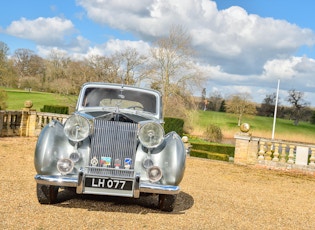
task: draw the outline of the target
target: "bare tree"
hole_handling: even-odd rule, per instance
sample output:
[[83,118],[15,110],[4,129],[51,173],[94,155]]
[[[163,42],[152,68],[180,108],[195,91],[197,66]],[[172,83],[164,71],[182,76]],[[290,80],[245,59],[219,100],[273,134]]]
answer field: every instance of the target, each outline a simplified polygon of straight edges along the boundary
[[128,47],[124,50],[120,52],[115,53],[113,57],[114,61],[116,61],[116,64],[119,68],[118,75],[121,77],[122,83],[129,85],[139,84],[144,75],[142,68],[141,68],[146,59],[145,55],[140,55],[137,51],[136,49]]
[[18,74],[18,87],[41,89],[43,89],[43,84],[45,73],[46,68],[44,59],[43,59],[37,55],[31,50],[27,49],[17,49],[15,51],[12,59],[14,63],[14,67],[16,71]]
[[256,114],[256,106],[250,100],[250,95],[247,93],[241,93],[243,94],[238,94],[230,96],[230,97],[226,102],[226,112],[236,114],[238,117],[238,126],[240,126],[242,121],[242,117],[246,114],[248,115],[252,115]]
[[92,81],[93,72],[91,67],[89,66],[88,65],[86,61],[71,61],[69,64],[68,72],[67,74],[69,77],[69,81],[71,85],[71,89],[70,87],[69,92],[71,94],[78,94],[80,90],[81,85],[86,82],[91,81]]
[[[194,52],[191,45],[191,38],[182,27],[172,27],[167,37],[160,38],[151,49],[151,53],[149,65],[149,72],[152,87],[160,90],[163,96],[163,103],[167,109],[173,100],[182,101],[184,100],[174,98],[178,97],[181,98],[185,97],[185,104],[190,97],[186,97],[194,87],[200,86],[201,82],[203,79],[201,72],[193,60]],[[178,114],[166,114],[164,110],[164,114],[171,116],[178,116]],[[176,104],[179,106],[186,106],[184,105]]]
[[93,55],[86,59],[87,63],[88,61],[88,65],[91,69],[92,77],[90,77],[90,80],[95,81],[101,81],[113,83],[121,83],[121,79],[119,78],[118,77],[118,72],[119,68],[116,63],[115,63],[113,58],[97,55]]
[[0,41],[0,65],[3,61],[4,63],[7,59],[7,57],[9,50],[9,48],[6,43]]
[[28,49],[16,49],[13,56],[14,64],[16,68],[20,78],[22,79],[27,76],[31,76],[32,72],[31,74],[32,69],[30,68],[31,64],[31,60],[34,55],[35,55],[33,51]]
[[0,85],[5,85],[6,78],[7,72],[7,57],[9,50],[9,48],[6,43],[0,41]]
[[294,90],[296,89],[292,89],[288,91],[288,95],[289,94],[286,100],[292,105],[293,113],[292,111],[292,116],[294,120],[294,125],[298,125],[299,122],[303,114],[304,109],[310,104],[304,100],[304,93],[299,91]]
[[48,78],[51,82],[52,81],[56,79],[60,79],[67,78],[67,74],[66,74],[70,59],[65,52],[58,50],[54,50],[54,49],[50,51],[48,62],[49,60],[49,67]]

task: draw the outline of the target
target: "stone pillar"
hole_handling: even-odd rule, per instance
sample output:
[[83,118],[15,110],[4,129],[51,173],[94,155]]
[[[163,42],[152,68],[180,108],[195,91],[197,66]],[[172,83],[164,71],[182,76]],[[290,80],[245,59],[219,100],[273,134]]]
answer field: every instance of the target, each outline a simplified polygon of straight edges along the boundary
[[256,164],[257,160],[259,144],[258,145],[259,139],[257,138],[253,138],[250,133],[249,135],[250,125],[246,123],[243,123],[240,127],[240,132],[233,137],[236,139],[235,146],[234,163],[237,164],[241,164],[245,165],[252,164]]
[[[33,104],[31,100],[30,102],[29,100],[24,102],[24,107],[22,110],[22,115],[20,129],[20,136],[34,136],[35,131],[36,119],[36,110],[34,109],[32,109]],[[35,122],[34,119],[34,113],[35,115]],[[33,124],[34,126],[34,131],[33,128]]]
[[249,135],[239,134],[238,134],[233,137],[236,139],[235,145],[234,162],[236,164],[248,165],[249,164],[255,164],[257,163],[257,159],[259,146],[258,144],[259,140],[258,138],[254,138]]
[[36,133],[36,119],[37,115],[36,111],[30,111],[29,114],[28,118],[27,131],[27,136],[32,137],[37,136]]
[[27,136],[27,130],[28,118],[28,114],[29,110],[25,108],[22,109],[22,114],[20,128],[20,136]]

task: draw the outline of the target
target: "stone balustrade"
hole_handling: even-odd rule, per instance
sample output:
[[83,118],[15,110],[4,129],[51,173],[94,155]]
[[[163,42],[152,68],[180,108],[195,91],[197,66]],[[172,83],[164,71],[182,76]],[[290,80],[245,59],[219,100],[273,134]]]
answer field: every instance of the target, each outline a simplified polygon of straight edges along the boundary
[[18,136],[19,134],[20,127],[21,123],[22,112],[20,111],[0,111],[0,136]]
[[239,133],[235,135],[235,148],[234,163],[238,164],[249,165],[254,165],[268,168],[272,169],[287,170],[296,170],[315,175],[315,145],[303,143],[285,141],[268,139],[264,138],[254,137],[246,133]]
[[41,112],[38,112],[29,108],[25,108],[21,111],[0,111],[0,136],[26,136],[31,137],[38,136],[42,128],[52,120],[58,120],[63,124],[70,115]]

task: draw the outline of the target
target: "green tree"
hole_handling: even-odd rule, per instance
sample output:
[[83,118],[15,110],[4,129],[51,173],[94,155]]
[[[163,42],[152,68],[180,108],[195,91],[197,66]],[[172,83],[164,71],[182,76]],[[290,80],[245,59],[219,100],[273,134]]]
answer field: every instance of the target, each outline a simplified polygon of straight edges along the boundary
[[209,103],[208,108],[213,111],[220,111],[221,107],[222,107],[222,103],[224,100],[220,92],[219,91],[215,91],[211,93],[209,99]]
[[294,125],[298,125],[300,120],[303,115],[303,112],[305,108],[310,104],[304,100],[304,93],[299,91],[294,90],[296,89],[292,89],[288,91],[288,95],[287,100],[292,106],[293,111],[292,113],[292,117],[294,121]]
[[256,114],[256,108],[255,104],[250,101],[250,95],[247,93],[240,93],[242,94],[237,94],[230,96],[230,97],[226,102],[226,112],[236,114],[238,117],[238,126],[240,126],[242,121],[243,116],[247,114],[248,115],[252,115]]
[[222,100],[220,107],[219,112],[226,112],[226,109],[225,100]]
[[268,94],[264,99],[259,109],[259,115],[264,116],[271,117],[273,116],[276,102],[276,93],[272,93],[274,94]]

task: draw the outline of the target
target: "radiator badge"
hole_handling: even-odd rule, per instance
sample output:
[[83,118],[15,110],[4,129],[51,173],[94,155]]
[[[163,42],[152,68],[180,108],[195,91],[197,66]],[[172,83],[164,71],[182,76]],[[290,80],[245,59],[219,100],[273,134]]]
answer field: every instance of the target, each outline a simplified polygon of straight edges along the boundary
[[130,168],[132,164],[132,159],[130,158],[125,158],[124,161],[124,165],[125,169],[130,169]]
[[118,169],[120,168],[121,164],[121,160],[119,159],[115,159],[114,164],[115,168]]
[[90,162],[92,166],[96,166],[98,163],[98,161],[96,157],[94,156],[91,160]]
[[100,162],[101,166],[105,167],[109,167],[111,164],[111,157],[101,157],[101,161]]

